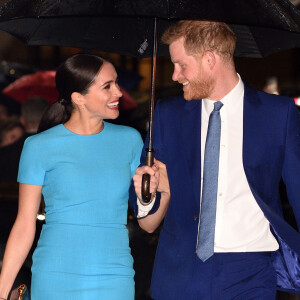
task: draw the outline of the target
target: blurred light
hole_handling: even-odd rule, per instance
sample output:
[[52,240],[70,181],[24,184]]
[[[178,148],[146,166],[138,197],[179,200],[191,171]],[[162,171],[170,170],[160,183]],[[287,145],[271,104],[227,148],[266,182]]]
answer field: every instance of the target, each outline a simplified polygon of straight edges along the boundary
[[46,220],[45,219],[45,215],[43,214],[38,214],[37,216],[37,220],[42,221]]
[[134,217],[132,215],[128,215],[128,219],[132,221],[133,219],[134,221]]
[[291,3],[295,6],[296,6],[300,4],[300,0],[290,0]]
[[298,106],[300,106],[300,97],[294,97],[295,104]]

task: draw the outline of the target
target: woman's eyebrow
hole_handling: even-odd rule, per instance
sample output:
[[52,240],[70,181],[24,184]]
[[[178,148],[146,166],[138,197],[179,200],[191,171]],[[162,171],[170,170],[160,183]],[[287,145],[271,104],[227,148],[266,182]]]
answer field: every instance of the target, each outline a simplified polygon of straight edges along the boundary
[[110,80],[106,82],[99,86],[101,86],[101,87],[109,83],[115,82],[113,81],[115,80]]
[[106,82],[99,86],[101,87],[109,83],[117,82],[118,78],[117,77],[114,81],[113,79]]

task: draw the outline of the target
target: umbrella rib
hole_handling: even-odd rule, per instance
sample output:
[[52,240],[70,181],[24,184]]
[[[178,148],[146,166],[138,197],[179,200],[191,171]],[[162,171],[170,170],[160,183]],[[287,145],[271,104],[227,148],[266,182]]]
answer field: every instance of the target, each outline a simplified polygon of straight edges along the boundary
[[[274,11],[276,11],[276,16],[278,17],[279,15],[280,20],[288,27],[290,31],[299,31],[300,29],[300,25],[296,22],[295,22],[293,17],[289,16],[287,16],[288,11],[287,9],[283,10],[282,7],[283,6],[280,6],[278,2],[271,0],[263,0],[264,4],[264,6]],[[298,15],[299,20],[300,22],[300,14],[298,10],[292,7],[293,13]]]

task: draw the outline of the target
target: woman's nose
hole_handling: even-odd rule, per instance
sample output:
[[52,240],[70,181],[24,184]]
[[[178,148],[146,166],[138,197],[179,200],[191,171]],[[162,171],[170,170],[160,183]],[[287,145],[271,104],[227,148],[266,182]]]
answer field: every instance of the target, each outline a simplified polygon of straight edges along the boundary
[[116,85],[116,89],[115,92],[116,96],[120,98],[121,96],[122,98],[123,94],[119,86],[120,85]]

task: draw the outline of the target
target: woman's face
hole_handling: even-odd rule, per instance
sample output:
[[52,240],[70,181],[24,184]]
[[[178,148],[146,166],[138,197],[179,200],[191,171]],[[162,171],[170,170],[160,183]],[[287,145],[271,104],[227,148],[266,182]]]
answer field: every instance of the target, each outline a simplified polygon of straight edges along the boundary
[[119,99],[122,95],[119,86],[117,82],[117,74],[112,64],[108,62],[104,62],[100,71],[96,77],[94,83],[90,87],[87,94],[84,95],[85,101],[85,108],[92,116],[99,117],[102,119],[116,119],[119,115]]
[[3,133],[1,144],[1,146],[6,146],[11,144],[15,142],[23,136],[24,132],[24,130],[20,127],[15,127]]

